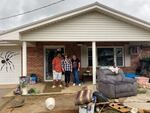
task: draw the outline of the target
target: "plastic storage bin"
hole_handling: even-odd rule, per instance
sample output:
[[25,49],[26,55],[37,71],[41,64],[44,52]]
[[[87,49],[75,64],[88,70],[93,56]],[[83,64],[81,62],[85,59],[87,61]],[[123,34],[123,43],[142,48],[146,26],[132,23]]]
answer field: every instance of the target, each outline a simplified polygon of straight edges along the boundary
[[90,105],[83,105],[79,106],[79,113],[94,113],[95,103],[91,103]]
[[31,74],[30,77],[30,84],[34,84],[37,83],[37,78],[36,74]]
[[126,73],[125,76],[129,78],[134,78],[138,76],[134,73]]

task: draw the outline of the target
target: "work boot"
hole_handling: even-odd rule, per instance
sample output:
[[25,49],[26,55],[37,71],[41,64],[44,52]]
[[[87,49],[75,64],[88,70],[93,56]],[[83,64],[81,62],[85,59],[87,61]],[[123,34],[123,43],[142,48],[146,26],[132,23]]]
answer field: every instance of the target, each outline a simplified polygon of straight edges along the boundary
[[69,85],[70,84],[66,83],[66,87],[69,87]]
[[53,80],[53,84],[52,88],[55,88],[56,86],[56,80]]
[[59,87],[62,88],[62,85],[60,83]]
[[57,86],[53,85],[52,88],[55,88]]
[[62,84],[61,80],[58,80],[59,87],[62,88]]

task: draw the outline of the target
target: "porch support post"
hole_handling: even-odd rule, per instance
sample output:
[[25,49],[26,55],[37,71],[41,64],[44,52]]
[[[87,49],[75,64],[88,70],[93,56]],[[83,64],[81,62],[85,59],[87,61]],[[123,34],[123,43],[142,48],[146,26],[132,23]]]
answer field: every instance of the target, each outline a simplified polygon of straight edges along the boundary
[[92,43],[92,66],[93,80],[93,84],[96,84],[96,42],[94,40]]
[[24,41],[22,44],[22,61],[23,65],[22,66],[23,76],[27,76],[27,42]]

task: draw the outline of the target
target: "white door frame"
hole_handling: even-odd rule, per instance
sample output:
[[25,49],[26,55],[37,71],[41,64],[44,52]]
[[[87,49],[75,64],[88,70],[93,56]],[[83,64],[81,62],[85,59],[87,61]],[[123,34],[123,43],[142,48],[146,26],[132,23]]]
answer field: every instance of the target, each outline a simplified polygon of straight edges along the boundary
[[46,82],[51,81],[53,80],[46,80],[46,49],[53,49],[60,48],[64,48],[64,54],[65,52],[65,46],[63,45],[57,45],[59,46],[53,45],[49,45],[51,46],[47,45],[45,46],[44,47],[44,75],[43,73],[44,77],[44,81]]

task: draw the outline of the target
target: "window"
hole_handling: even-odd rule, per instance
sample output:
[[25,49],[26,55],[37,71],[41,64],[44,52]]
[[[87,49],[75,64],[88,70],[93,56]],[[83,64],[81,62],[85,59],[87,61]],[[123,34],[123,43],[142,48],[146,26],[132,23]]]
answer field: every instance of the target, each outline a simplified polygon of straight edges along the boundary
[[97,55],[98,59],[97,62],[98,60],[98,65],[103,66],[112,66],[114,63],[114,49],[112,48],[97,48]]
[[121,48],[116,48],[115,54],[116,56],[116,65],[119,66],[123,66],[123,49]]
[[88,48],[88,66],[92,66],[92,48]]
[[[117,48],[97,48],[97,64],[100,66],[112,66],[115,62],[116,66],[123,66],[123,58],[124,60],[123,55],[123,48],[119,47],[115,47]],[[90,48],[88,48],[88,66],[92,66],[92,49]]]

